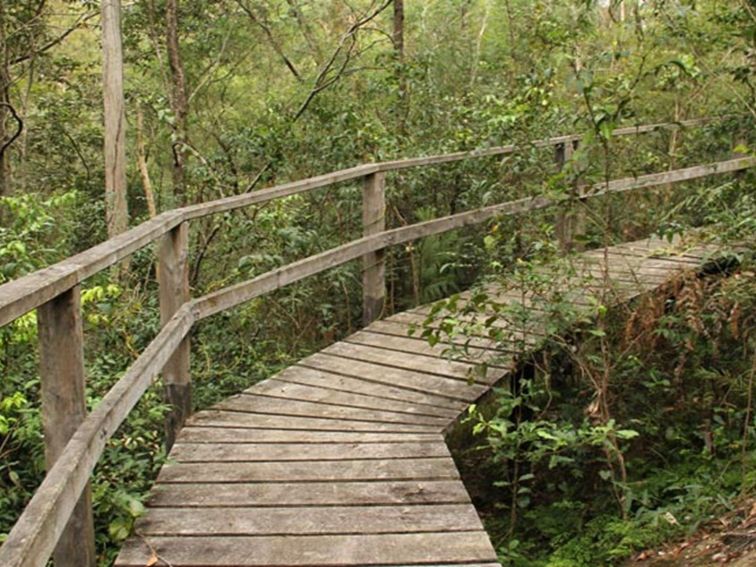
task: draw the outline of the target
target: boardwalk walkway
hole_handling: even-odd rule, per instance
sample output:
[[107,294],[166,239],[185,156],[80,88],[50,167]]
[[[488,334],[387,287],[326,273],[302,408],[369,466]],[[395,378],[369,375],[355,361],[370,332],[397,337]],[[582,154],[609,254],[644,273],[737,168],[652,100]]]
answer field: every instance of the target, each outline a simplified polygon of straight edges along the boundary
[[[462,412],[512,371],[495,346],[481,337],[474,343],[478,354],[500,356],[496,365],[470,382],[471,364],[450,361],[443,356],[444,346],[431,347],[423,340],[407,336],[410,325],[423,322],[427,308],[418,308],[379,321],[270,378],[192,417],[180,434],[152,492],[146,515],[137,522],[136,535],[126,543],[116,563],[120,567],[170,566],[377,565],[496,565],[496,555],[446,446],[444,434]],[[581,254],[577,266],[612,284],[618,302],[657,288],[681,271],[700,269],[709,251],[703,247],[681,253],[660,250],[669,244],[653,239],[608,248],[609,272],[599,268],[604,249]],[[537,333],[525,340],[535,352],[544,337]],[[501,301],[519,301],[506,293]]]

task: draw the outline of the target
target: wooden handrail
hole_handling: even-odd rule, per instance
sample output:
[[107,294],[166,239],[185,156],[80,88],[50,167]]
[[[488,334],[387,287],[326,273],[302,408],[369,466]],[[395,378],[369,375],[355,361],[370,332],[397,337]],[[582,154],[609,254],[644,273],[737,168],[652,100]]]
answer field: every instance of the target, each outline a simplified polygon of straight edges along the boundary
[[[203,319],[295,282],[393,245],[404,243],[421,238],[480,223],[498,216],[510,216],[555,206],[570,200],[569,196],[557,197],[536,196],[524,198],[443,217],[385,231],[359,239],[268,272],[250,280],[222,289],[193,301],[199,320]],[[592,198],[700,178],[712,175],[744,170],[756,166],[756,158],[747,157],[672,171],[620,179],[587,186],[579,200],[584,201]]]
[[[225,310],[235,307],[263,294],[390,246],[482,222],[498,216],[509,216],[560,205],[572,198],[536,196],[499,204],[373,234],[271,271],[252,279],[184,303],[170,319],[141,355],[78,428],[32,498],[0,550],[0,565],[7,567],[41,567],[45,565],[78,501],[107,442],[186,338],[196,322]],[[747,169],[756,166],[756,158],[747,157],[678,170],[610,181],[589,186],[581,195],[582,200]]]
[[[267,202],[276,199],[294,195],[346,181],[362,178],[375,173],[396,171],[409,168],[433,165],[512,153],[516,148],[515,144],[499,147],[424,157],[367,164],[261,190],[167,211],[123,233],[74,256],[0,286],[0,326],[7,324],[31,310],[36,308],[102,270],[117,263],[168,233],[182,222]],[[613,136],[635,135],[663,129],[697,126],[728,117],[695,119],[672,123],[661,123],[616,129]],[[555,146],[582,137],[578,134],[570,134],[531,142],[537,147]]]

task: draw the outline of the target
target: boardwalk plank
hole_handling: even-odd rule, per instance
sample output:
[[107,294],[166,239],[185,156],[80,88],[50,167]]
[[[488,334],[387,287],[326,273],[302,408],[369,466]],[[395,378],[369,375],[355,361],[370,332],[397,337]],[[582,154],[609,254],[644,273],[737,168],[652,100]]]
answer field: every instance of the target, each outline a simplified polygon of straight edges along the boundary
[[[323,369],[296,365],[290,369],[297,372],[279,374],[276,379],[289,383],[310,385],[329,390],[351,393],[355,392],[391,401],[399,400],[414,404],[421,408],[430,407],[436,409],[449,409],[458,412],[465,408],[468,402],[454,399],[433,393],[419,391],[404,387],[400,384],[394,385],[373,381],[370,376],[350,376],[337,373],[342,368],[327,371]],[[318,364],[318,359],[313,356],[313,360],[306,359],[301,363]],[[327,361],[329,357],[322,357]],[[326,364],[322,361],[321,366]],[[358,368],[363,371],[363,367]]]
[[171,459],[179,463],[202,462],[240,462],[307,461],[412,458],[443,457],[450,457],[445,442],[442,439],[430,442],[426,441],[384,444],[378,443],[369,444],[347,443],[313,444],[275,444],[235,443],[197,444],[182,442],[175,444],[171,454]]
[[374,535],[250,537],[150,537],[149,542],[152,549],[139,539],[128,540],[119,557],[118,564],[124,567],[145,567],[144,558],[149,558],[153,549],[158,556],[170,558],[173,564],[191,567],[209,567],[233,565],[243,567],[302,566],[306,565],[339,566],[452,563],[457,562],[495,562],[496,556],[485,532],[476,532]]
[[293,443],[327,444],[332,443],[387,443],[417,441],[432,441],[438,439],[438,433],[378,433],[342,431],[294,430],[238,428],[228,427],[214,427],[186,426],[181,432],[178,441],[188,443],[270,443],[274,444]]
[[[152,490],[149,502],[149,507],[226,507],[237,508],[244,507],[325,506],[336,505],[365,506],[398,504],[469,503],[469,497],[462,483],[456,480],[369,481],[319,482],[295,483],[243,483],[221,484],[214,483],[156,484]],[[197,511],[198,515],[205,512]]]
[[[439,344],[432,346],[424,339],[395,336],[390,336],[364,331],[360,331],[349,336],[343,341],[348,343],[379,348],[420,356],[427,356],[435,359],[448,360],[449,345]],[[500,368],[506,368],[499,351],[494,351],[471,347],[466,350],[471,360],[483,362],[484,361],[495,360],[494,366]]]
[[[511,323],[500,320],[494,320],[489,323],[491,328],[496,331],[510,331],[511,335],[514,340],[523,342],[528,345],[536,345],[542,341],[543,337],[542,329],[529,330],[525,333],[518,329],[513,329]],[[427,318],[426,315],[409,311],[406,311],[393,316],[388,320],[399,322],[408,326],[413,324],[420,333]],[[483,324],[487,317],[483,314],[476,317],[468,315],[461,315],[454,318],[462,322],[470,322]],[[428,326],[433,329],[438,329],[440,326],[440,320],[436,320],[431,322]],[[479,334],[478,336],[491,339],[490,336]],[[487,329],[482,329],[482,332],[487,332]]]
[[423,459],[395,459],[373,460],[285,462],[245,463],[171,463],[164,465],[157,480],[163,483],[202,483],[265,482],[352,481],[435,479],[446,480],[460,478],[451,458],[425,458]]
[[[631,261],[642,261],[649,258],[653,258],[662,260],[672,266],[679,266],[685,268],[697,268],[701,266],[701,259],[687,256],[672,254],[657,254],[653,249],[615,246],[608,252],[607,256],[627,259]],[[604,257],[603,249],[596,249],[583,254],[588,258]]]
[[194,415],[189,421],[189,425],[226,427],[287,430],[322,431],[353,431],[376,432],[409,433],[438,433],[438,426],[415,425],[400,423],[388,423],[339,419],[334,419],[303,417],[278,416],[245,412],[236,412],[216,410],[207,410]]
[[339,342],[321,351],[326,354],[331,354],[351,359],[370,362],[402,369],[408,369],[424,373],[460,379],[467,381],[472,379],[487,384],[500,378],[502,371],[491,368],[487,369],[475,364],[416,356],[411,354],[363,345],[352,344],[344,342]]
[[455,504],[399,506],[378,506],[366,507],[352,506],[257,508],[234,509],[232,513],[222,508],[204,509],[200,515],[195,508],[169,508],[157,509],[147,517],[139,521],[136,529],[145,536],[236,536],[352,534],[356,531],[362,534],[479,531],[483,528],[474,507],[468,504]]
[[429,392],[462,401],[471,402],[486,392],[487,386],[477,383],[467,383],[463,380],[432,375],[410,370],[400,369],[362,361],[317,353],[301,361],[300,365],[331,372],[357,377],[375,382],[422,392]]
[[411,414],[354,408],[315,402],[311,402],[260,396],[249,393],[244,393],[231,397],[214,406],[221,410],[245,412],[278,416],[309,417],[317,418],[340,419],[384,423],[411,424],[434,426],[447,424],[448,419],[441,417],[420,416]]
[[[440,418],[449,417],[456,417],[458,410],[444,407],[435,407],[431,404],[421,404],[405,402],[404,397],[389,399],[363,393],[357,393],[343,392],[318,386],[294,383],[298,373],[305,373],[309,371],[300,367],[292,367],[273,378],[262,382],[246,390],[246,393],[257,394],[286,399],[321,402],[362,409],[391,411],[397,413],[403,413]],[[289,376],[293,382],[282,381],[278,378]]]
[[[406,323],[391,318],[374,322],[364,330],[373,333],[391,336],[403,337],[428,343],[426,339],[422,338],[421,333],[422,329],[420,328],[412,332]],[[498,352],[510,352],[509,350],[490,338],[474,337],[444,337],[440,342],[445,345],[469,346],[473,348],[478,348],[482,350],[490,350]]]

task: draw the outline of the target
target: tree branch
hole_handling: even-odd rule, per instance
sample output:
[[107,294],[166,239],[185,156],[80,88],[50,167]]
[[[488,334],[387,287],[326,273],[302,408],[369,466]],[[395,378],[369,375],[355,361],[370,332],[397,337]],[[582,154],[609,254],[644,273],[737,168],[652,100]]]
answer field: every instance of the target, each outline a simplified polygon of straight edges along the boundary
[[24,122],[19,116],[13,105],[7,102],[0,102],[0,107],[9,109],[10,113],[17,123],[17,131],[6,141],[0,141],[0,157],[2,157],[8,148],[16,141],[23,131],[24,127]]
[[282,48],[274,36],[267,22],[264,21],[256,14],[241,0],[235,0],[239,6],[249,17],[252,21],[262,29],[268,39],[270,44],[273,49],[281,58],[294,77],[301,83],[303,80],[300,74],[290,59],[287,57]]
[[81,25],[98,15],[98,12],[90,12],[79,17],[74,24],[61,34],[52,40],[45,44],[35,51],[19,56],[9,62],[12,66],[21,63],[39,55],[49,50],[62,42],[72,33],[81,27]]
[[[350,60],[356,44],[356,40],[355,36],[358,30],[376,18],[394,1],[392,0],[386,0],[372,12],[361,18],[357,19],[342,36],[336,48],[329,59],[323,66],[317,76],[311,90],[306,97],[293,117],[293,121],[296,121],[305,111],[315,97],[326,88],[338,81],[344,72]],[[349,43],[344,61],[340,66],[335,76],[331,78],[327,78],[329,74],[333,69],[339,56],[345,48],[348,41]]]

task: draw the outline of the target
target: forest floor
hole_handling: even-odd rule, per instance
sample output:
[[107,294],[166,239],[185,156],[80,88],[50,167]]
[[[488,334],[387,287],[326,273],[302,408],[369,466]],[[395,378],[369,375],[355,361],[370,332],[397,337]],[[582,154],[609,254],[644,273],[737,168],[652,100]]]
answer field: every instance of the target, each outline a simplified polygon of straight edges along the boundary
[[682,541],[667,545],[662,548],[644,551],[625,563],[625,567],[651,566],[658,567],[708,566],[721,564],[733,567],[756,567],[756,498],[749,498],[741,503],[733,510],[704,526],[691,536]]

